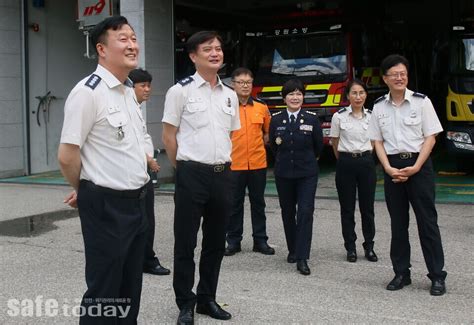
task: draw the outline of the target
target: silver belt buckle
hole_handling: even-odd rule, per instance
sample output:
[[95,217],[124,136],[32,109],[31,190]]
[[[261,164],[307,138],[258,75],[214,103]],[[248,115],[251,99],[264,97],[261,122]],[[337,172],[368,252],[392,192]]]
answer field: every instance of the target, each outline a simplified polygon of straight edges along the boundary
[[403,152],[399,154],[401,160],[402,159],[408,159],[412,157],[412,154],[409,152]]
[[219,173],[224,171],[225,167],[225,165],[223,164],[219,164],[221,165],[215,165],[214,168],[214,172]]
[[357,158],[362,156],[362,153],[351,153],[351,154],[353,158]]

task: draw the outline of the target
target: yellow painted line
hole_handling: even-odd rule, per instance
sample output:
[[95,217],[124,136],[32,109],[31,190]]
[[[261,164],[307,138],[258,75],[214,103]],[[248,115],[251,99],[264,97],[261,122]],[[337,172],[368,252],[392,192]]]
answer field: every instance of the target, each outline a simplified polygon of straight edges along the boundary
[[455,194],[460,195],[474,195],[474,191],[472,192],[455,192]]
[[457,184],[441,183],[436,183],[436,185],[442,186],[459,187],[474,187],[474,184]]

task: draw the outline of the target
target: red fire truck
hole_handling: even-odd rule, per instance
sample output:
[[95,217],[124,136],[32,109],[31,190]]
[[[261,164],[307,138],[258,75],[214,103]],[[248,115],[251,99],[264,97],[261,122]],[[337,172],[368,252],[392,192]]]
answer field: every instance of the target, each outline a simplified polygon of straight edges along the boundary
[[378,68],[366,67],[355,69],[353,57],[354,40],[348,26],[336,23],[340,13],[336,10],[302,11],[300,14],[305,16],[299,19],[296,13],[274,18],[277,23],[270,28],[264,28],[244,31],[240,38],[242,44],[241,65],[253,70],[254,76],[253,95],[267,103],[271,111],[278,110],[285,108],[280,92],[283,84],[291,78],[298,78],[304,82],[306,89],[304,109],[308,109],[317,113],[322,124],[325,145],[329,143],[329,133],[331,117],[337,110],[348,105],[347,100],[343,97],[344,88],[355,75],[367,82],[371,90],[372,98],[384,90]]

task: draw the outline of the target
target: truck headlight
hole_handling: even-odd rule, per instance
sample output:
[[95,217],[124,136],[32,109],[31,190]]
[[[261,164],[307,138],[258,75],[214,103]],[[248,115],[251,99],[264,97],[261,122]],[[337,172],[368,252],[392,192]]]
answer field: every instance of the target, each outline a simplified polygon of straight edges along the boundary
[[449,131],[446,133],[446,137],[448,140],[465,143],[472,144],[472,141],[468,133],[465,132]]

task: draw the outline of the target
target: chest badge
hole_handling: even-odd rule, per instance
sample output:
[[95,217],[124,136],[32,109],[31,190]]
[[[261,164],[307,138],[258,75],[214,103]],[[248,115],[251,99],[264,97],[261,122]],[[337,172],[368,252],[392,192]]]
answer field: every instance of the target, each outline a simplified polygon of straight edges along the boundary
[[122,140],[123,139],[125,134],[123,130],[122,126],[120,126],[118,127],[117,136],[118,140]]
[[281,145],[282,141],[282,138],[281,137],[277,137],[275,140],[275,142],[277,145]]

